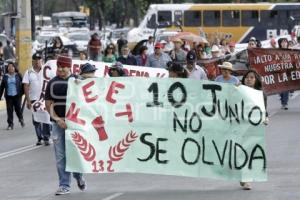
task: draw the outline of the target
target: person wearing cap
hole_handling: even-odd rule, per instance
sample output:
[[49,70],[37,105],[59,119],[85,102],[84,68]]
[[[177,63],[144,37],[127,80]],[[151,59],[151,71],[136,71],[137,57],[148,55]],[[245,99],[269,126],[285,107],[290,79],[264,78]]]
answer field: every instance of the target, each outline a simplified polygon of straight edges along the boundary
[[145,66],[156,68],[165,68],[167,67],[167,63],[172,60],[171,59],[167,54],[162,51],[163,45],[160,43],[156,43],[155,46],[154,53],[150,55],[149,56],[148,58]]
[[219,58],[220,56],[220,50],[218,46],[217,45],[213,45],[211,51],[211,58]]
[[178,63],[170,62],[166,65],[168,65],[167,69],[169,72],[169,78],[188,78],[188,73],[186,69],[180,64]]
[[[56,164],[59,180],[59,187],[55,194],[56,195],[62,195],[70,193],[71,179],[71,173],[66,171],[66,163],[65,140],[65,131],[67,127],[65,120],[66,107],[66,103],[68,84],[68,80],[71,76],[72,59],[70,57],[62,56],[58,56],[57,63],[57,76],[50,80],[47,85],[45,95],[46,104],[46,108],[51,117],[52,125],[52,133],[54,148],[55,152]],[[81,173],[73,173],[73,177],[76,179],[78,188],[82,191],[86,189],[86,183]]]
[[[162,47],[163,51],[163,52],[168,53],[172,50],[170,49],[172,49],[174,48],[168,49],[167,44],[169,43],[165,40],[161,40],[160,43],[162,44],[163,48]],[[153,50],[152,54],[154,52]]]
[[23,117],[23,114],[21,110],[21,103],[23,92],[22,80],[22,76],[19,72],[17,66],[14,62],[8,62],[7,66],[6,67],[6,74],[4,74],[0,87],[0,100],[2,99],[3,93],[5,98],[7,114],[7,121],[8,125],[7,130],[14,130],[14,125],[13,112],[14,110],[16,114],[22,127],[26,126],[25,125]]
[[170,52],[173,48],[174,50],[174,43],[169,40],[165,41],[167,40],[162,40],[158,43],[161,43],[163,47],[162,50],[163,52],[169,55]]
[[118,62],[117,62],[113,64],[109,69],[108,73],[110,77],[120,77],[127,76],[124,70],[122,63]]
[[95,61],[99,61],[101,56],[101,42],[98,34],[96,33],[94,33],[91,37],[88,43],[88,49],[89,59]]
[[256,48],[257,46],[257,41],[255,37],[251,37],[249,40],[248,44],[248,48]]
[[178,38],[177,38],[173,40],[174,45],[174,49],[170,51],[170,54],[169,54],[173,62],[177,62],[182,63],[185,61],[186,57],[186,52],[181,48],[183,44],[182,40]]
[[117,61],[123,63],[121,64],[130,65],[135,65],[136,67],[137,63],[137,62],[135,58],[130,52],[130,50],[128,46],[127,45],[123,45],[122,49],[122,53],[117,59]]
[[239,85],[240,83],[239,79],[231,74],[233,70],[233,67],[231,63],[229,62],[223,62],[223,64],[222,65],[218,65],[218,67],[219,67],[221,71],[221,75],[217,76],[215,80],[217,82],[226,83],[230,83],[235,85]]
[[[26,71],[23,78],[23,82],[24,90],[26,101],[26,105],[29,110],[31,110],[33,104],[41,99],[43,81],[42,58],[41,54],[39,53],[35,53],[32,57],[32,67]],[[42,145],[42,141],[44,141],[45,146],[49,146],[50,131],[51,129],[50,124],[48,124],[36,121],[32,115],[32,122],[35,129],[36,137],[37,135],[37,140],[36,145]]]
[[197,80],[207,80],[207,75],[203,68],[196,64],[197,59],[196,57],[196,53],[192,50],[187,53],[186,60],[187,63],[186,68],[189,73],[188,79],[189,78]]
[[95,73],[97,69],[95,66],[89,63],[86,63],[80,67],[80,73],[79,78],[83,80],[84,79],[91,78],[95,78],[95,76],[96,78]]

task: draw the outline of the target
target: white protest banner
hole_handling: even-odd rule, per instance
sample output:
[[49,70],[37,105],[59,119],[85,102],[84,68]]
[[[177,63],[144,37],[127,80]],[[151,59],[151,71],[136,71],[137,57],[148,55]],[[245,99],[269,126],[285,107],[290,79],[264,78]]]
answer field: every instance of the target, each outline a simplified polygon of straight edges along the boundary
[[167,79],[151,78],[145,79],[137,77],[118,77],[116,78],[94,78],[83,80],[77,84],[72,77],[69,82],[66,112],[66,121],[68,129],[66,131],[66,170],[72,172],[97,173],[115,173],[120,172],[143,173],[216,178],[220,179],[244,181],[267,181],[267,162],[265,150],[264,130],[265,110],[262,92],[245,86],[236,86],[208,81],[200,81],[188,79]]
[[[139,77],[157,77],[159,78],[168,77],[168,71],[162,68],[158,68],[144,67],[138,66],[124,65],[124,69],[126,73],[128,76]],[[94,74],[98,77],[103,77],[108,76],[109,67],[113,64],[112,63],[96,62],[89,60],[83,60],[85,61],[77,60],[73,60],[72,62],[72,66],[71,70],[73,74],[79,74],[80,72],[80,66],[86,63],[89,63],[93,65],[97,68],[96,74]],[[44,65],[49,67],[52,71],[56,72],[56,60],[50,60]]]
[[[46,88],[49,81],[56,75],[56,71],[57,67],[56,64],[56,60],[50,60],[42,66],[43,76],[43,81],[42,92],[40,96],[39,101],[36,101],[32,106],[32,111],[35,121],[45,123],[50,123],[50,117],[45,109],[45,102],[44,97]],[[124,65],[124,70],[128,76],[145,77],[156,77],[161,78],[168,77],[168,71],[164,69],[160,68],[155,68],[136,66]],[[83,60],[85,61],[77,60],[72,60],[71,72],[76,75],[80,73],[80,66],[86,63],[89,63],[93,65],[97,68],[96,75],[98,77],[104,77],[108,76],[109,67],[113,64],[112,63],[96,62],[89,60]]]

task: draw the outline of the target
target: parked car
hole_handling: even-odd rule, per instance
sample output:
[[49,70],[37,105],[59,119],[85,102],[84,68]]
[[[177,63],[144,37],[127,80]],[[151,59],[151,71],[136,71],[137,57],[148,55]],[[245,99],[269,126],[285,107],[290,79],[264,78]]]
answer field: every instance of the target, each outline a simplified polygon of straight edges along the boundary
[[51,39],[58,36],[58,34],[57,32],[49,31],[43,31],[39,33],[40,34],[36,36],[36,40],[32,42],[32,54],[33,54],[38,51],[41,52],[43,52],[46,46],[46,42],[48,47],[49,45],[49,43],[53,40]]
[[87,46],[90,39],[90,38],[89,34],[87,34],[84,32],[73,32],[68,34],[68,39],[69,37],[70,41],[75,43],[76,45],[77,51],[83,51],[87,50]]

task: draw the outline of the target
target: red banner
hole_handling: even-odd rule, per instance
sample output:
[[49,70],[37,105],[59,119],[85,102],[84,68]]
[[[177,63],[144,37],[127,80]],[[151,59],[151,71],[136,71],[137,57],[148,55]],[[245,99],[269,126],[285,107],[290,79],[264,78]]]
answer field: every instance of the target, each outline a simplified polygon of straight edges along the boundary
[[248,57],[251,68],[255,68],[262,77],[263,83],[263,89],[267,95],[283,92],[285,91],[298,90],[300,89],[300,51],[298,50],[269,49],[258,48],[256,49],[248,49]]

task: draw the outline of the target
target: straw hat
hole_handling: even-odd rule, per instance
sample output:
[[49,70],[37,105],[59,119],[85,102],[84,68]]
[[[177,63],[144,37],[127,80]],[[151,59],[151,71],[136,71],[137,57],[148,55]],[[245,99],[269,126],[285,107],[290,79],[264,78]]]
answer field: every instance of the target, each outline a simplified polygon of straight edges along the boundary
[[218,46],[217,45],[213,45],[211,51],[212,52],[220,52],[220,50]]
[[233,67],[231,63],[229,62],[223,62],[223,64],[222,65],[218,65],[218,67],[222,69],[226,69],[232,71],[233,71]]
[[173,41],[173,43],[178,43],[183,44],[182,40],[179,38],[175,38]]

